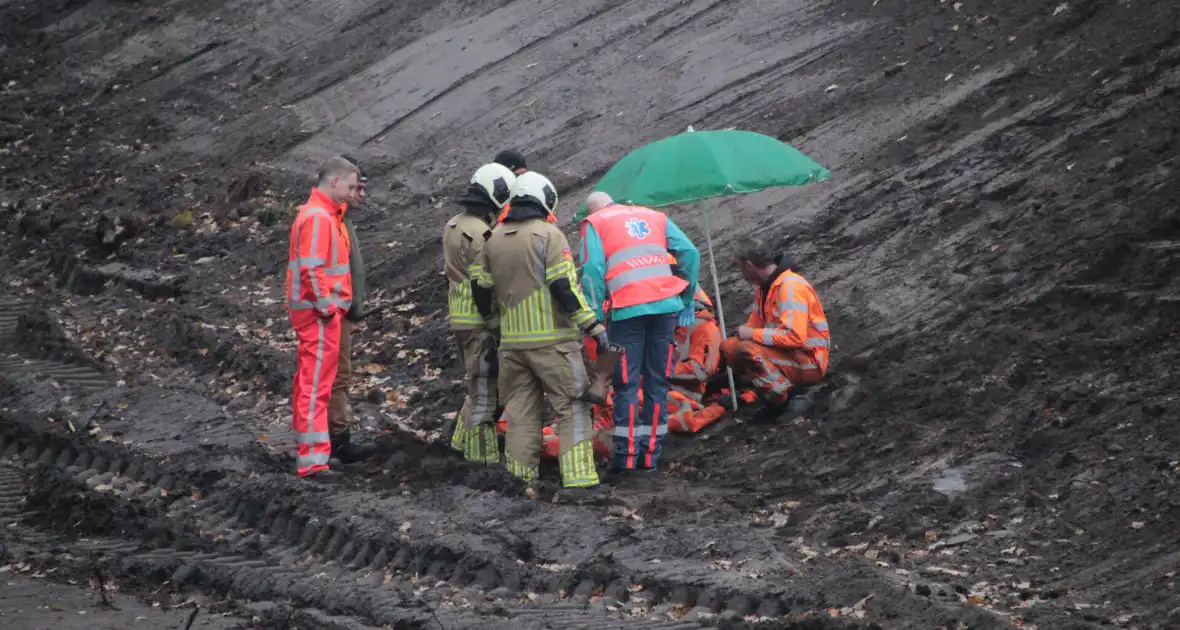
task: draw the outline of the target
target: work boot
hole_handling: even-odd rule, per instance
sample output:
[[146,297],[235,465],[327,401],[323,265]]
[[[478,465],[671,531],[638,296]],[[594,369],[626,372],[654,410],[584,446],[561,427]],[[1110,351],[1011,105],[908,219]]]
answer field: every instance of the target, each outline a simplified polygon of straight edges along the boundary
[[351,464],[363,461],[374,455],[377,449],[376,445],[372,443],[359,444],[351,442],[351,433],[348,428],[331,438],[331,457],[345,464]]
[[789,397],[786,405],[785,412],[780,418],[781,421],[788,422],[803,415],[812,408],[813,402],[811,398],[805,394],[794,394]]
[[322,469],[304,477],[304,479],[308,479],[317,482],[337,482],[344,479],[344,474],[338,471],[330,469]]
[[555,493],[552,503],[565,503],[577,505],[598,505],[606,503],[609,499],[610,491],[610,487],[600,484],[595,486],[589,487],[562,488]]
[[775,423],[787,412],[787,404],[781,404],[767,403],[753,415],[750,420],[750,424],[768,424]]

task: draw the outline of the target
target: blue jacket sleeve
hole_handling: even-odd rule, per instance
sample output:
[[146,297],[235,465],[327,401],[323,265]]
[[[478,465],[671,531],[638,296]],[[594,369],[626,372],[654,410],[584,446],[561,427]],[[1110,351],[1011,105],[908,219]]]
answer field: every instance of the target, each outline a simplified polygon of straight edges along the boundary
[[603,310],[603,303],[607,298],[605,281],[606,265],[603,246],[601,241],[592,225],[585,223],[582,237],[582,249],[581,253],[582,263],[581,285],[583,293],[599,322],[606,322]]
[[682,295],[686,308],[693,308],[693,297],[697,289],[700,264],[700,253],[692,242],[671,219],[667,220],[666,231],[667,248],[676,257],[678,274],[690,283]]

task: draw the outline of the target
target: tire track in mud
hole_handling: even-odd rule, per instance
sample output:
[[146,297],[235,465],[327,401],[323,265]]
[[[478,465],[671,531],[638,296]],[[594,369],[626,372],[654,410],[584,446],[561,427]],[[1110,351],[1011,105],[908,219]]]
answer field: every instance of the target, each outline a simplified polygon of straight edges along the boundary
[[[0,357],[0,373],[13,376],[30,375],[40,378],[47,378],[85,394],[96,392],[111,386],[112,382],[108,376],[84,362],[69,360],[69,355],[77,352],[49,319],[51,315],[46,311],[37,312],[31,304],[17,302],[0,307],[0,342],[11,350]],[[31,352],[20,343],[22,317],[27,318],[23,321],[44,325],[30,332],[38,337],[39,350]]]
[[[292,599],[303,605],[395,627],[443,627],[696,628],[717,616],[733,620],[749,616],[781,619],[803,603],[792,595],[715,588],[630,569],[597,552],[574,567],[547,565],[535,562],[527,539],[513,540],[494,531],[481,532],[495,545],[446,544],[433,537],[411,539],[388,526],[396,512],[373,517],[333,512],[321,498],[333,489],[280,473],[241,479],[209,465],[200,449],[159,460],[115,443],[88,443],[67,435],[30,428],[39,424],[18,419],[7,421],[0,436],[0,521],[45,564],[87,570],[75,558],[101,557],[117,577],[140,578],[257,600]],[[110,386],[101,373],[85,365],[18,358],[0,361],[0,370],[20,369],[90,391]],[[50,484],[55,511],[45,516],[23,504],[31,476]],[[86,531],[87,541],[66,542],[39,523],[96,523],[118,531]],[[0,311],[0,330],[14,334],[21,310]],[[452,520],[461,531],[481,533]],[[115,516],[95,515],[95,505]],[[444,599],[458,604],[441,607],[436,604]]]
[[[0,461],[14,458],[30,468],[40,465],[54,469],[55,487],[75,483],[94,496],[113,497],[140,510],[158,511],[134,529],[155,533],[152,540],[98,539],[68,547],[65,553],[83,557],[104,553],[106,562],[118,565],[118,574],[212,589],[230,596],[261,600],[291,597],[307,605],[383,623],[429,625],[436,616],[447,627],[476,622],[461,611],[430,608],[418,592],[463,589],[476,606],[487,592],[531,602],[519,605],[496,603],[490,613],[506,617],[504,628],[533,627],[533,622],[567,628],[698,628],[700,621],[634,618],[611,620],[612,609],[685,610],[699,617],[781,617],[792,608],[787,601],[738,592],[717,593],[684,584],[630,578],[595,560],[565,571],[550,571],[513,560],[498,562],[440,544],[401,540],[386,524],[356,517],[328,516],[308,507],[299,492],[312,485],[293,478],[272,478],[276,483],[234,484],[229,491],[187,482],[164,465],[112,447],[98,453],[86,446],[11,429],[0,436]],[[0,482],[0,518],[32,515],[19,506],[24,494],[21,477],[9,466]],[[201,532],[196,540],[182,535],[189,531]],[[47,544],[36,528],[28,532]],[[161,535],[163,521],[170,524],[167,535]],[[142,545],[157,546],[145,553]]]
[[[473,625],[489,628],[661,628],[688,630],[701,627],[699,623],[635,619],[612,619],[576,604],[560,603],[515,609],[498,606],[496,610],[482,611],[434,607],[411,589],[421,583],[439,585],[446,576],[446,561],[385,546],[359,544],[341,527],[278,513],[253,513],[251,505],[224,495],[217,499],[190,501],[180,494],[166,510],[175,535],[189,524],[202,530],[202,540],[189,541],[177,534],[171,544],[144,551],[144,541],[92,536],[72,543],[21,524],[21,520],[37,518],[37,512],[22,507],[28,483],[15,467],[0,466],[0,520],[23,546],[54,546],[50,559],[39,553],[40,562],[69,565],[80,571],[97,562],[119,577],[140,578],[157,583],[167,580],[178,587],[190,586],[254,600],[291,599],[301,604],[401,628],[458,627]],[[113,489],[122,500],[132,501],[137,496],[167,492],[161,484],[137,481],[125,486],[109,471],[91,475],[108,464],[90,462],[65,469],[87,468],[72,475],[75,482],[89,487],[88,494],[101,497]],[[6,453],[18,451],[45,465],[51,458],[15,441],[1,446]],[[396,574],[408,574],[404,585],[394,583]],[[501,617],[501,621],[490,621],[480,613]],[[478,573],[468,572],[472,579],[479,579]]]

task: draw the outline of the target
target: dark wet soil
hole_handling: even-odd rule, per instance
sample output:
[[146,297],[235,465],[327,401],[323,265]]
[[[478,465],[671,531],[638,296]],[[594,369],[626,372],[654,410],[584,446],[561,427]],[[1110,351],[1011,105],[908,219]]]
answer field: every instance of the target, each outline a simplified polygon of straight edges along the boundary
[[[630,627],[643,621],[676,627],[883,628],[1171,628],[1180,623],[1175,591],[1180,465],[1175,379],[1180,235],[1176,183],[1180,21],[1175,3],[1023,2],[742,3],[723,0],[342,3],[59,0],[0,4],[0,287],[0,565],[27,567],[6,591],[72,608],[94,566],[153,623],[173,628],[189,598],[247,627]],[[832,169],[830,183],[717,202],[711,215],[729,324],[739,324],[750,293],[727,267],[733,242],[751,233],[781,235],[824,300],[836,344],[831,375],[809,416],[772,428],[727,419],[699,436],[671,438],[663,478],[630,481],[578,502],[549,481],[534,499],[502,472],[468,466],[449,453],[440,431],[461,394],[455,349],[446,330],[438,232],[468,171],[510,145],[559,186],[563,220],[598,177],[629,149],[689,126],[750,128],[788,140]],[[382,455],[331,486],[292,477],[288,410],[294,346],[280,299],[288,223],[318,159],[340,151],[359,157],[370,175],[371,204],[355,211],[378,312],[357,330],[353,399],[362,434],[378,438]],[[61,626],[68,612],[29,604],[21,623]],[[696,209],[670,210],[698,244],[705,240]]]

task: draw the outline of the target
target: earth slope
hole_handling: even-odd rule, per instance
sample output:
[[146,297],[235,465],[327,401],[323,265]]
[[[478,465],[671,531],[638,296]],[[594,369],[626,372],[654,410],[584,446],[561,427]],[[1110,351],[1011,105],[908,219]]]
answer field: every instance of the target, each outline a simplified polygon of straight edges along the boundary
[[[179,627],[193,602],[253,627],[685,627],[752,624],[797,628],[1168,628],[1180,623],[1174,578],[1180,559],[1175,380],[1180,224],[1176,191],[1180,18],[1174,2],[743,2],[720,0],[421,2],[10,0],[0,3],[0,206],[6,299],[0,306],[3,430],[0,436],[0,550],[5,570],[151,600]],[[468,173],[503,147],[516,146],[560,187],[564,220],[600,175],[631,148],[692,126],[701,129],[736,127],[774,134],[830,167],[831,182],[720,201],[712,217],[730,324],[749,307],[749,294],[730,266],[732,244],[749,234],[774,234],[795,250],[825,303],[838,349],[814,414],[770,429],[729,420],[701,435],[671,441],[666,477],[653,485],[623,484],[595,505],[571,505],[554,486],[531,500],[501,474],[458,463],[440,442],[440,428],[461,393],[454,349],[446,332],[439,232]],[[357,216],[380,312],[358,331],[355,400],[363,429],[381,435],[383,457],[336,489],[294,479],[283,459],[294,346],[280,302],[288,223],[318,160],[338,151],[357,156],[369,171],[373,202]],[[47,624],[62,601],[81,601],[61,584],[44,586]],[[703,244],[697,210],[671,209],[678,223]],[[42,596],[26,575],[12,582],[23,600]]]

